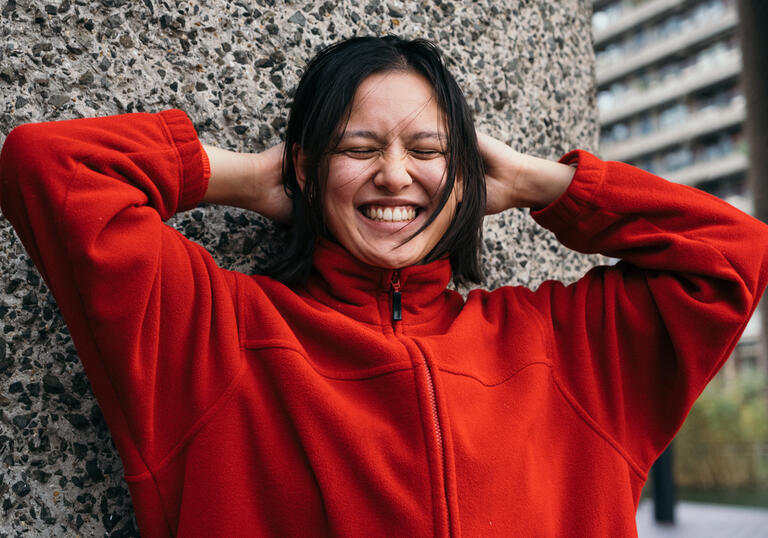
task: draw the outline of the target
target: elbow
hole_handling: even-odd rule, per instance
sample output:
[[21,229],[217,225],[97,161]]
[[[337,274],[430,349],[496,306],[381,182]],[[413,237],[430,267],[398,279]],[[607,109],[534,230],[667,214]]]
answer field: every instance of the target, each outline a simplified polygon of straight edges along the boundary
[[67,158],[67,137],[57,134],[51,123],[31,123],[21,125],[13,129],[6,138],[0,151],[0,206],[3,214],[13,222],[12,217],[25,209],[31,201],[34,205],[39,205],[43,200],[58,196],[64,183],[62,179],[69,176],[75,160]]
[[45,135],[37,124],[24,124],[13,129],[7,136],[0,152],[0,181],[4,188],[8,182],[17,182],[41,163],[43,150],[49,145],[45,139]]
[[34,166],[40,162],[45,154],[49,154],[51,147],[50,134],[41,126],[45,124],[33,123],[16,126],[7,136],[0,152],[0,170],[3,174],[3,179],[9,179],[16,174],[5,173],[9,170],[27,169]]

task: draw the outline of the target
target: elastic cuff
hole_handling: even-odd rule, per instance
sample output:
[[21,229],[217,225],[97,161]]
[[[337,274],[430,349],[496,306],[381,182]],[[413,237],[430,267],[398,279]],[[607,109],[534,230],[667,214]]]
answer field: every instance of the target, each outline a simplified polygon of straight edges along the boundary
[[182,162],[182,186],[177,211],[184,211],[195,207],[199,204],[207,190],[210,173],[210,165],[198,137],[197,133],[191,120],[184,111],[177,109],[170,109],[159,113],[168,127]]
[[210,179],[211,173],[210,161],[206,151],[202,146],[201,142],[201,153],[203,169],[203,175],[206,182]]
[[559,162],[572,166],[576,168],[572,181],[564,193],[552,203],[539,210],[532,211],[531,215],[540,225],[551,230],[566,225],[571,225],[576,220],[583,217],[584,212],[592,209],[594,200],[603,183],[605,168],[605,163],[593,154],[583,150],[573,150],[560,157]]

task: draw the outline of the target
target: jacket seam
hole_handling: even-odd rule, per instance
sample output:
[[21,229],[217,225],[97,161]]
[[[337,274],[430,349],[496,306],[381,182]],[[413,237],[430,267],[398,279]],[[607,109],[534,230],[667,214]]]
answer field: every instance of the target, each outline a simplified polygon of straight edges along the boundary
[[[236,372],[226,386],[221,392],[214,402],[207,406],[205,409],[194,422],[180,437],[176,443],[157,463],[154,469],[150,468],[150,471],[157,472],[161,470],[171,461],[175,458],[187,442],[191,440],[206,424],[225,404],[227,399],[234,393],[236,387],[239,383],[245,367],[245,362],[240,355],[239,365]],[[212,273],[208,273],[209,279]]]
[[585,424],[607,442],[627,463],[640,478],[645,479],[646,475],[640,470],[640,466],[635,463],[624,451],[622,447],[612,437],[602,430],[599,426],[589,415],[561,385],[555,374],[554,369],[551,363],[544,361],[535,361],[527,364],[517,369],[501,381],[494,383],[489,383],[485,382],[478,377],[467,373],[453,371],[449,369],[441,368],[439,369],[448,374],[466,377],[474,380],[486,387],[494,387],[499,386],[508,381],[523,370],[531,366],[540,365],[546,366],[550,371],[554,384],[558,391],[565,399],[569,407],[571,407]]
[[560,381],[553,368],[551,368],[551,374],[553,383],[568,404],[586,425],[600,436],[621,456],[636,475],[643,480],[647,479],[647,475],[642,469],[626,451],[620,443],[604,430],[578,402],[563,385]]
[[[162,458],[158,462],[155,466],[149,468],[148,472],[153,474],[157,473],[167,466],[181,451],[187,443],[193,439],[197,434],[217,412],[221,410],[232,396],[239,385],[242,376],[245,369],[245,361],[241,361],[239,368],[232,380],[219,396],[214,403],[209,406],[186,432],[168,453]],[[140,477],[146,473],[131,476]],[[126,479],[130,478],[126,474]]]
[[[557,388],[584,423],[592,429],[614,448],[617,452],[627,463],[630,467],[641,479],[645,480],[647,475],[642,470],[642,469],[626,451],[622,445],[602,428],[596,420],[581,405],[575,397],[568,392],[560,381],[556,372],[556,368],[551,362],[549,365],[553,381]],[[554,346],[555,336],[544,323],[540,312],[526,299],[526,303],[543,334],[551,334],[551,338],[541,338],[545,343],[549,356],[553,358],[557,357]]]
[[297,355],[319,375],[327,379],[342,381],[364,381],[403,371],[412,370],[414,367],[411,361],[402,361],[379,367],[369,368],[362,371],[369,371],[376,372],[361,376],[354,374],[349,376],[338,373],[329,373],[318,367],[309,360],[309,357],[295,346],[289,343],[275,342],[264,342],[258,345],[246,341],[240,349],[253,351],[277,349],[281,349],[292,352]]
[[507,374],[499,381],[488,382],[475,375],[469,373],[442,367],[438,367],[441,371],[451,375],[466,377],[474,380],[486,387],[494,387],[502,385],[514,377],[523,370],[531,366],[542,365],[552,368],[551,362],[546,361],[534,361],[521,366]]
[[[74,290],[80,304],[80,308],[83,313],[85,324],[91,337],[90,339],[96,352],[96,357],[113,394],[123,421],[130,436],[130,441],[146,470],[138,476],[151,474],[157,488],[157,482],[143,453],[136,442],[136,435],[131,427],[124,408],[117,396],[118,392],[115,387],[112,377],[108,374],[105,366],[104,355],[99,346],[93,328],[91,319],[88,314],[85,302],[78,286],[74,286]],[[93,152],[76,162],[75,168],[67,182],[64,195],[61,214],[57,220],[58,224],[57,230],[64,230],[64,216],[68,211],[68,204],[72,186],[79,171],[85,166],[84,162],[97,152]],[[75,274],[70,250],[66,241],[62,241],[70,274]],[[172,528],[164,506],[162,510],[167,528],[170,532]],[[57,231],[57,235],[61,241],[61,233]]]

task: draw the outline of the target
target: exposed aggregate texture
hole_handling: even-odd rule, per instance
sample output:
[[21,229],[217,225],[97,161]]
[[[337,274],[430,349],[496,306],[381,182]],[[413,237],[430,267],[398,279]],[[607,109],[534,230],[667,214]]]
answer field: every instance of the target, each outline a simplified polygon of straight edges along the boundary
[[[0,144],[14,126],[24,123],[180,107],[191,116],[204,142],[239,151],[259,151],[279,141],[286,125],[286,108],[305,62],[322,46],[352,35],[395,33],[407,37],[424,37],[437,41],[467,96],[480,129],[506,141],[518,150],[554,159],[572,147],[596,149],[597,131],[590,21],[591,2],[544,0],[454,2],[441,0],[413,1],[238,1],[0,0]],[[0,536],[133,536],[138,535],[121,464],[55,302],[8,223],[0,217]],[[546,277],[572,281],[598,260],[568,251],[519,209],[487,219],[485,234],[486,287],[514,284],[536,287]],[[207,247],[223,267],[255,272],[280,246],[282,232],[260,216],[235,209],[203,207],[176,216],[170,224]]]

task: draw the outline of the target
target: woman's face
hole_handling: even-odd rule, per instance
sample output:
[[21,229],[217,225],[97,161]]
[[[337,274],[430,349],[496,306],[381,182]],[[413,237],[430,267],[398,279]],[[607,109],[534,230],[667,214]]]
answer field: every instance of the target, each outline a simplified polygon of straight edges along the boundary
[[395,269],[419,263],[435,246],[448,228],[460,197],[460,187],[455,187],[448,202],[431,225],[408,242],[408,237],[421,227],[435,210],[446,179],[446,136],[442,112],[437,104],[432,87],[424,77],[410,71],[391,71],[373,75],[364,80],[355,94],[348,123],[337,148],[329,155],[323,208],[325,223],[334,238],[358,259],[373,266]]

